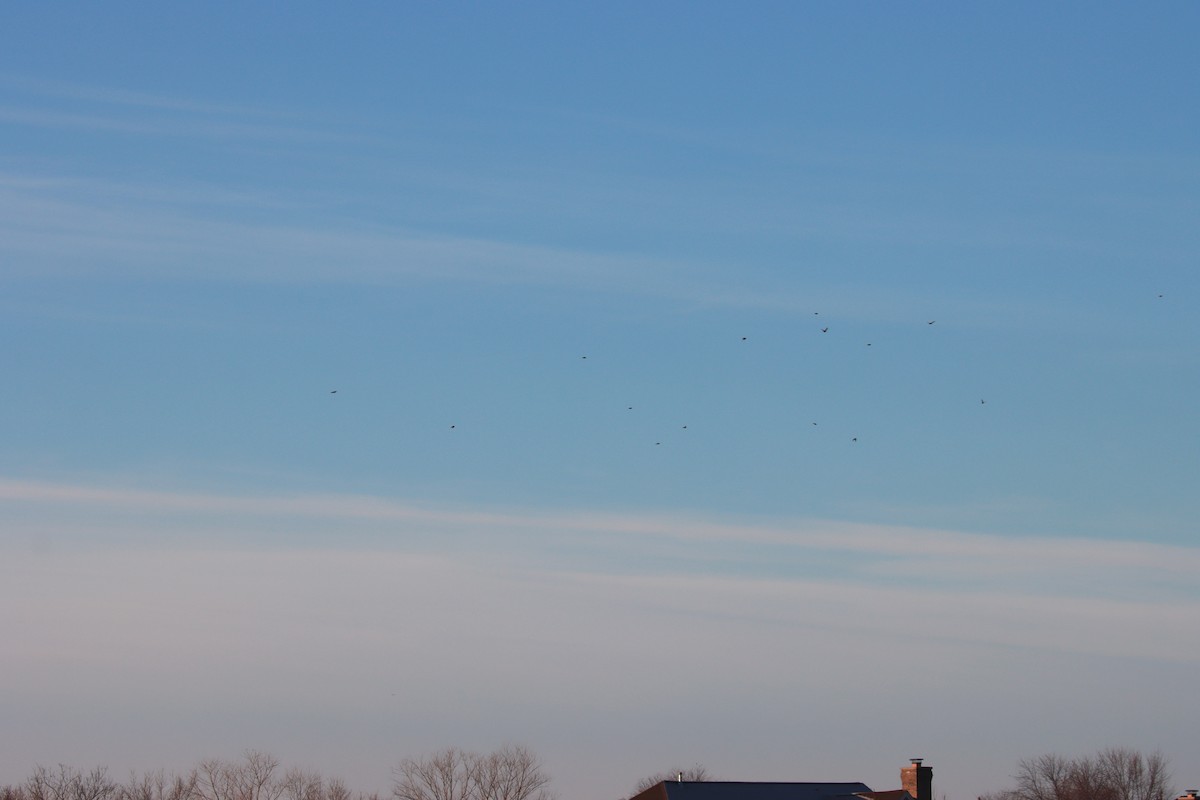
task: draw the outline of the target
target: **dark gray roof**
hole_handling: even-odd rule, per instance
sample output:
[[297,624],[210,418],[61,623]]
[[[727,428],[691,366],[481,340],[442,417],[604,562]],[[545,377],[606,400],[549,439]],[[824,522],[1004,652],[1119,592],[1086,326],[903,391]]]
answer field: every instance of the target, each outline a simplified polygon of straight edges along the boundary
[[860,782],[786,782],[664,781],[661,785],[665,791],[666,800],[843,800],[854,797],[858,793],[871,791],[868,786]]

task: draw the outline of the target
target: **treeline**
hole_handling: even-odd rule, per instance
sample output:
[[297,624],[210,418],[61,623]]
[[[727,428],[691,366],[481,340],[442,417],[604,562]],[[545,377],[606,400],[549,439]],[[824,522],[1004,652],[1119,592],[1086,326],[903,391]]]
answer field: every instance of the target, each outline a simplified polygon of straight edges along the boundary
[[297,768],[282,770],[277,759],[260,751],[247,751],[241,760],[206,759],[190,770],[181,774],[169,773],[161,770],[131,775],[123,781],[111,776],[106,767],[96,767],[86,772],[62,763],[55,767],[37,766],[29,777],[19,784],[0,787],[0,800],[383,800],[378,795],[351,792],[340,779],[325,777],[318,773]]
[[[283,770],[275,756],[251,749],[238,761],[207,759],[182,775],[161,771],[133,774],[123,782],[111,776],[105,766],[84,771],[62,764],[52,768],[38,765],[24,782],[0,787],[0,800],[385,800],[377,793],[352,792],[339,778],[327,778],[316,772],[295,768]],[[508,745],[489,753],[478,753],[450,747],[420,759],[403,759],[393,770],[393,788],[387,800],[555,800],[548,787],[550,779],[535,754],[523,746]]]
[[[0,787],[0,800],[555,800],[547,773],[534,753],[525,747],[510,745],[486,754],[449,747],[422,758],[400,760],[393,770],[393,784],[390,794],[353,792],[339,779],[296,768],[282,770],[276,758],[256,750],[247,751],[241,760],[206,759],[184,774],[171,774],[161,771],[133,774],[123,782],[111,777],[104,766],[86,772],[61,764],[53,768],[38,765],[24,782]],[[1011,788],[981,796],[977,800],[1175,800],[1166,758],[1160,753],[1145,754],[1128,748],[1108,748],[1092,756],[1070,758],[1052,754],[1021,760]],[[634,795],[664,780],[704,781],[713,780],[705,767],[697,765],[686,769],[674,769],[644,778],[634,789]]]

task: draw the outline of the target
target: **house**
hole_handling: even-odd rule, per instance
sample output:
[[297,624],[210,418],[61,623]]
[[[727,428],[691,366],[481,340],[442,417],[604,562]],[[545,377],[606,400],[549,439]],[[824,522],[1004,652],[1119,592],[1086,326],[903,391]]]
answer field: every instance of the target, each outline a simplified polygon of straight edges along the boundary
[[932,768],[922,765],[923,759],[913,758],[910,764],[901,769],[901,789],[875,792],[862,782],[747,782],[725,781],[662,781],[634,796],[631,800],[932,800]]

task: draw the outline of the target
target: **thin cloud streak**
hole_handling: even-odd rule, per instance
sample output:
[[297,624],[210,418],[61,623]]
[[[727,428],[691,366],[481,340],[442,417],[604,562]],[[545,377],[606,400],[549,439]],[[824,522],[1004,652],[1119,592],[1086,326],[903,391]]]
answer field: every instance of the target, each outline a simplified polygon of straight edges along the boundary
[[988,577],[1011,582],[1026,577],[1051,578],[1055,573],[1117,575],[1186,583],[1200,568],[1200,549],[1146,542],[1091,539],[1014,537],[889,525],[807,519],[784,522],[715,522],[682,514],[618,514],[550,511],[546,512],[440,509],[373,496],[324,494],[243,496],[125,489],[5,479],[0,479],[0,498],[10,503],[53,508],[108,508],[131,514],[187,513],[284,520],[363,521],[456,529],[477,536],[579,534],[662,540],[713,546],[753,544],[799,552],[808,551],[841,554],[879,562],[873,575],[929,573],[934,584]]
[[[959,182],[956,190],[974,197],[973,181],[983,186],[988,176],[969,172],[1002,156],[1012,162],[1011,172],[1033,197],[1043,193],[1048,165],[1061,172],[1066,154],[1053,152],[993,151],[987,147],[959,148],[949,160],[944,145],[932,150],[903,146],[880,155],[881,142],[866,140],[832,147],[826,142],[780,151],[775,145],[757,157],[777,169],[780,163],[794,163],[807,172],[815,166],[855,174],[863,183],[847,195],[737,197],[736,186],[647,181],[636,173],[571,174],[571,185],[585,186],[576,214],[591,219],[598,213],[596,198],[605,198],[600,208],[626,208],[641,203],[652,214],[668,199],[684,194],[703,199],[682,224],[693,228],[697,214],[709,224],[752,236],[766,234],[798,240],[886,243],[895,246],[931,245],[978,248],[990,252],[1038,248],[1075,256],[1112,256],[1121,243],[1098,237],[1093,229],[1076,230],[1047,225],[1044,214],[1000,208],[970,215],[959,202],[953,216],[939,203],[917,203],[903,209],[882,208],[862,200],[898,182],[908,184],[911,175],[944,172]],[[271,139],[315,143],[374,143],[384,149],[355,154],[372,172],[395,164],[396,133],[356,121],[351,131],[345,123],[274,124],[263,119],[295,119],[295,115],[217,105],[135,91],[0,76],[0,84],[38,99],[85,101],[98,105],[99,113],[79,113],[76,103],[63,109],[24,105],[0,106],[0,119],[12,124],[151,137],[198,137],[252,143]],[[1099,155],[1072,165],[1067,174],[1100,172],[1116,201],[1145,202],[1144,197],[1125,198],[1124,173],[1135,163],[1153,172],[1178,176],[1179,159],[1153,161],[1149,156]],[[698,137],[689,129],[672,129],[656,134],[706,150],[713,148],[758,151],[743,132]],[[644,132],[657,124],[545,109],[540,118]],[[542,185],[505,182],[512,200],[551,195],[561,186],[562,172],[555,169]],[[1179,259],[1186,250],[1176,246],[1155,254],[1159,236],[1128,257]],[[772,308],[779,304],[778,296],[768,290],[742,299],[749,307]],[[479,189],[478,177],[458,189],[466,197]],[[1074,202],[1093,203],[1096,191],[1089,187]],[[1140,213],[1161,223],[1162,212],[1150,207]],[[1164,209],[1176,207],[1187,196],[1161,201]],[[696,297],[721,297],[721,288],[707,293],[701,288]],[[569,196],[553,203],[558,209],[573,206]],[[1183,160],[1185,166],[1194,170],[1196,162]]]
[[263,112],[261,108],[223,104],[215,104],[144,92],[43,79],[35,79],[15,74],[0,74],[0,85],[38,96],[82,100],[105,104],[214,115],[275,116]]
[[[0,120],[19,125],[100,133],[115,133],[145,137],[174,137],[253,141],[276,140],[318,143],[348,143],[369,141],[369,137],[311,123],[307,124],[296,115],[253,107],[210,103],[137,91],[32,79],[0,74],[0,86],[22,96],[20,104],[0,105]],[[91,113],[78,113],[81,104],[90,104]]]
[[616,254],[604,254],[470,237],[439,236],[394,229],[333,227],[328,225],[250,224],[162,211],[158,204],[126,204],[116,207],[100,198],[94,201],[44,195],[10,188],[0,199],[5,249],[15,257],[9,274],[17,274],[27,257],[37,261],[24,269],[32,276],[58,273],[158,279],[206,277],[241,281],[386,284],[408,279],[468,280],[494,284],[519,283],[580,285],[616,289],[641,286],[654,281],[653,275],[676,270],[681,266],[663,260]]
[[132,119],[94,114],[85,114],[30,108],[10,105],[0,107],[0,121],[12,124],[44,128],[69,129],[97,133],[114,133],[153,137],[168,136],[233,140],[276,140],[353,143],[367,141],[366,137],[360,135],[235,120],[210,120],[204,121],[184,120]]
[[[18,643],[3,659],[31,692],[52,692],[58,677],[92,665],[99,681],[123,685],[136,652],[136,671],[166,675],[157,683],[203,678],[209,692],[227,686],[248,701],[264,690],[282,702],[302,696],[334,675],[358,672],[378,689],[398,662],[406,664],[405,680],[436,696],[481,683],[506,687],[497,695],[549,702],[566,699],[577,680],[595,688],[595,704],[629,704],[661,684],[654,676],[637,680],[618,666],[638,661],[646,675],[667,673],[678,658],[699,665],[674,692],[702,696],[733,676],[762,682],[767,695],[798,685],[854,687],[859,678],[825,671],[801,679],[794,670],[814,650],[862,660],[884,651],[920,670],[924,651],[942,646],[966,652],[998,648],[1200,664],[1200,643],[1186,634],[1200,609],[1200,603],[1125,602],[1004,593],[952,594],[924,588],[865,586],[822,580],[770,580],[748,577],[576,573],[498,564],[476,565],[460,556],[329,550],[256,552],[234,549],[176,551],[33,555],[5,559],[2,598],[26,609],[0,625],[5,640]],[[341,685],[349,706],[366,705],[362,687]],[[316,635],[327,652],[291,663]],[[474,649],[490,654],[485,664],[470,656]],[[529,656],[555,653],[549,664]],[[758,653],[751,665],[740,653]],[[150,634],[153,646],[137,647]]]
[[[96,277],[108,280],[216,280],[240,283],[387,286],[426,282],[575,288],[668,299],[700,311],[722,309],[807,315],[818,309],[829,318],[902,324],[920,316],[914,309],[937,308],[937,316],[971,329],[1007,330],[1011,325],[1014,298],[965,291],[953,286],[919,290],[889,284],[828,286],[807,279],[753,288],[721,276],[730,265],[688,258],[580,248],[339,220],[344,211],[321,213],[338,199],[301,191],[288,195],[207,185],[182,188],[9,172],[0,174],[0,252],[6,262],[0,278]],[[1051,299],[1022,297],[1020,301],[1024,331],[1060,330],[1071,325],[1103,326],[1110,317],[1098,310],[1065,309]]]

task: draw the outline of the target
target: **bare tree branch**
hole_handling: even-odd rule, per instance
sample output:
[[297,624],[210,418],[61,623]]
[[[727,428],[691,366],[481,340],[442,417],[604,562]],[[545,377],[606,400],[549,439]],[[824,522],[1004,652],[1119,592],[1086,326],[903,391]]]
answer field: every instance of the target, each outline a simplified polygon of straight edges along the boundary
[[1109,748],[1092,757],[1066,758],[1052,753],[1021,761],[1016,775],[1014,788],[984,796],[979,800],[1172,800],[1174,793],[1169,785],[1170,778],[1165,757],[1156,752],[1148,755],[1126,748]]
[[[131,774],[127,782],[120,784],[110,779],[104,766],[85,773],[61,763],[55,769],[38,765],[24,782],[16,786],[0,786],[0,800],[354,800],[355,796],[341,780],[323,778],[319,773],[293,769],[280,776],[278,759],[260,751],[248,750],[239,761],[231,762],[215,759],[202,760],[197,767],[182,775],[168,774],[162,770]],[[380,800],[379,796],[358,794],[356,800]]]
[[402,760],[394,770],[393,800],[553,800],[548,787],[549,779],[533,752],[521,746],[509,745],[488,754],[479,754],[450,747],[422,759]]

